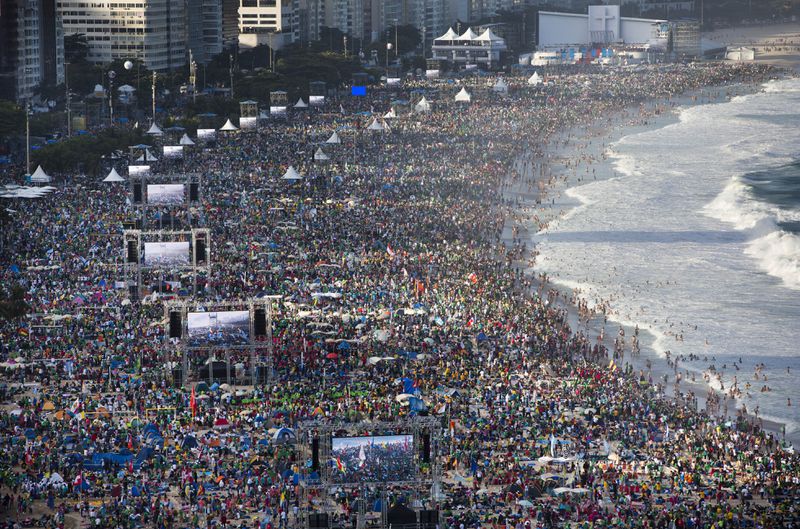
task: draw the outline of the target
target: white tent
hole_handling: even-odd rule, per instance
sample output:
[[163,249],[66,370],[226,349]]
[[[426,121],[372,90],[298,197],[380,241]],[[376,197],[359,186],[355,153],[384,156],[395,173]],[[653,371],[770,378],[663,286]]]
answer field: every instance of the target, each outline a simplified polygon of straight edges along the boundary
[[395,111],[394,108],[392,108],[382,117],[385,119],[387,119],[396,118],[397,116]]
[[223,131],[235,131],[239,129],[232,123],[230,119],[228,119],[221,129],[218,130]]
[[126,84],[119,87],[118,86],[118,91],[125,94],[132,94],[135,90],[135,88],[129,85]]
[[449,27],[447,32],[443,35],[435,39],[435,41],[451,42],[457,39],[458,38],[458,34],[450,27]]
[[497,80],[497,81],[493,87],[494,92],[504,94],[508,92],[508,86],[506,82],[501,78]]
[[455,101],[458,102],[467,102],[467,103],[471,102],[471,95],[466,90],[463,86],[462,88],[455,97]]
[[308,104],[301,98],[299,98],[297,102],[294,106],[296,108],[308,108]]
[[325,143],[328,144],[338,144],[342,143],[336,131],[334,131],[331,136],[327,139]]
[[414,107],[415,112],[425,113],[426,112],[430,112],[431,106],[427,99],[423,96],[422,98]]
[[125,181],[118,173],[115,168],[112,167],[112,168],[108,175],[103,181],[108,183],[113,182],[123,182]]
[[325,161],[330,159],[328,155],[320,148],[318,148],[314,155],[314,160],[321,161]]
[[726,50],[726,54],[725,56],[726,60],[735,61],[750,61],[754,60],[755,56],[755,51],[753,48],[739,47],[728,47]]
[[0,187],[0,198],[27,198],[31,199],[40,198],[56,189],[51,186],[35,187],[8,185],[4,187]]
[[372,122],[367,128],[367,130],[376,131],[383,131],[385,130],[383,125],[379,122],[377,118],[374,118]]
[[295,170],[293,166],[290,166],[282,177],[282,179],[287,180],[294,181],[301,180],[302,176]]
[[154,156],[149,150],[150,149],[145,149],[145,153],[137,158],[136,160],[137,162],[154,161],[158,161],[157,157]]
[[154,121],[153,123],[146,133],[150,135],[159,136],[163,135],[163,132]]
[[528,79],[528,84],[531,85],[535,86],[541,84],[542,84],[542,80],[538,73],[539,72],[534,72],[532,76]]
[[38,183],[47,183],[51,182],[51,177],[45,173],[41,166],[38,166],[34,173],[31,176],[31,182]]
[[185,133],[184,133],[179,142],[180,145],[184,145],[188,146],[195,145],[195,142]]
[[506,42],[502,38],[494,34],[488,27],[482,34],[474,39],[474,40],[482,42],[496,42],[494,43]]
[[478,35],[470,28],[469,28],[461,35],[454,39],[454,40],[459,41],[472,41],[477,39]]

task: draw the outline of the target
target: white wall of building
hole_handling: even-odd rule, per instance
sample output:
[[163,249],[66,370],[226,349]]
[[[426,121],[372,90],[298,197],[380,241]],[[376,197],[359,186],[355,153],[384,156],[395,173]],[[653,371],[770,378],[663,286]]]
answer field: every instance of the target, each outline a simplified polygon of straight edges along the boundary
[[624,44],[629,44],[646,43],[654,38],[654,25],[660,21],[632,18],[623,18],[621,25],[622,36]]
[[588,31],[588,16],[579,14],[557,13],[540,11],[539,16],[539,48],[564,45],[588,43],[589,36]]

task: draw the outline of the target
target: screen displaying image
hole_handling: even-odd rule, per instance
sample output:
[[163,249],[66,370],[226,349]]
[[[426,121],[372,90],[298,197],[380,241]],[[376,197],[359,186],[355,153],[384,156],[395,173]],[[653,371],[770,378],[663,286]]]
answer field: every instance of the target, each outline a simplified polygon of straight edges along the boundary
[[148,176],[150,173],[150,165],[132,165],[128,167],[128,172],[130,176]]
[[312,95],[309,97],[309,101],[310,105],[315,106],[320,106],[324,104],[325,100],[325,96],[323,95]]
[[216,133],[215,129],[197,129],[197,135],[198,139],[205,140],[213,140],[215,137],[215,133]]
[[189,264],[191,255],[188,241],[184,242],[144,242],[144,264],[150,266],[181,266]]
[[270,114],[272,115],[283,116],[287,114],[287,107],[285,106],[271,106],[270,109]]
[[414,478],[415,472],[415,466],[413,454],[413,435],[405,434],[401,435],[352,437],[332,437],[332,467],[331,474],[333,483],[353,483],[395,481],[408,481]]
[[163,155],[165,158],[169,158],[173,159],[178,158],[183,158],[183,146],[178,145],[176,146],[163,146]]
[[221,311],[217,312],[189,312],[187,320],[188,326],[188,337],[189,345],[197,347],[206,346],[224,346],[247,345],[250,339],[249,311]]
[[249,130],[257,128],[257,117],[240,117],[239,121],[240,129],[245,130]]
[[149,204],[164,205],[179,205],[183,203],[185,197],[184,184],[147,184],[147,200]]

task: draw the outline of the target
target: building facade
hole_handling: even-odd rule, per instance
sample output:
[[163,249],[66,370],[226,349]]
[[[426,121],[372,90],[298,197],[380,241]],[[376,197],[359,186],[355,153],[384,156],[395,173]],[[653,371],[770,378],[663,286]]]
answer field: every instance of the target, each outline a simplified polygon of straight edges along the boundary
[[64,82],[64,54],[63,31],[60,18],[55,8],[55,0],[0,0],[0,97],[20,102],[32,99],[39,85],[57,85]]
[[187,37],[186,32],[187,18],[186,3],[169,0],[98,0],[91,2],[84,0],[57,0],[58,11],[62,17],[65,35],[85,34],[89,48],[88,60],[97,64],[105,64],[117,59],[129,59],[136,58],[142,60],[149,70],[164,71],[180,67],[185,64],[187,57]]
[[250,48],[263,44],[278,47],[295,42],[299,40],[300,30],[299,18],[300,18],[299,0],[240,0],[238,14],[239,45],[244,48]]

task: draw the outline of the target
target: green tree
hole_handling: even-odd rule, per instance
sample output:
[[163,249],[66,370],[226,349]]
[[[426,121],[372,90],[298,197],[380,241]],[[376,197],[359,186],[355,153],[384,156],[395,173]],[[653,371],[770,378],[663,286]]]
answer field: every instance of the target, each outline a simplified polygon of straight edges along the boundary
[[66,35],[64,38],[64,52],[66,62],[74,64],[86,62],[89,50],[88,40],[85,34],[79,34]]
[[0,319],[5,320],[17,320],[25,316],[29,310],[29,306],[25,300],[25,290],[20,284],[16,284],[11,287],[9,292],[6,288],[0,288]]
[[21,107],[10,101],[4,100],[0,100],[0,138],[5,138],[21,134],[24,134],[25,118],[24,111]]

